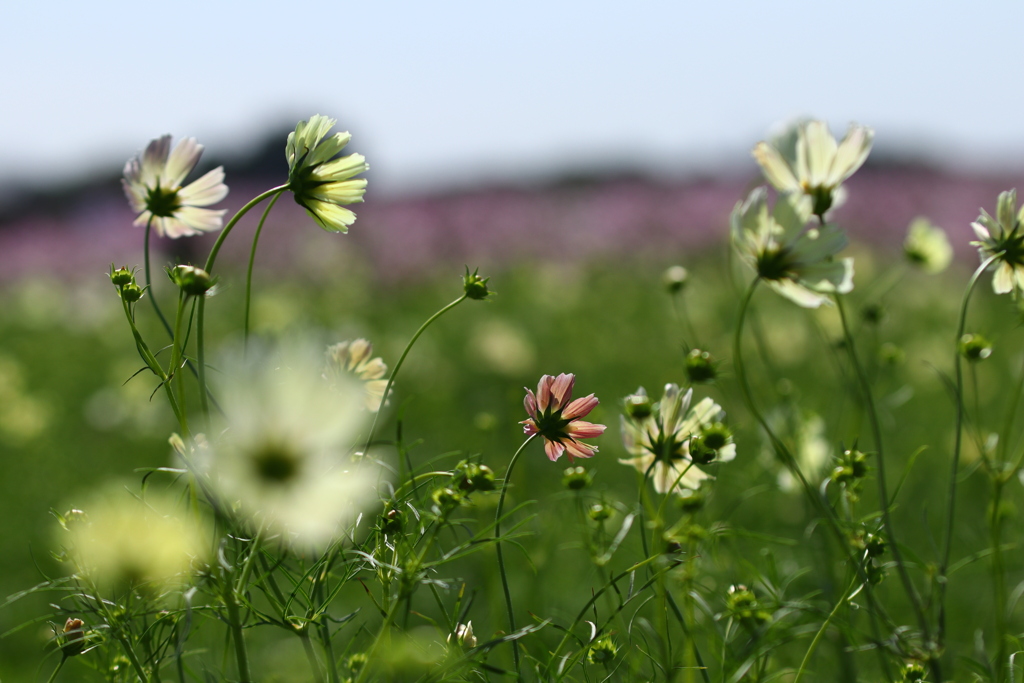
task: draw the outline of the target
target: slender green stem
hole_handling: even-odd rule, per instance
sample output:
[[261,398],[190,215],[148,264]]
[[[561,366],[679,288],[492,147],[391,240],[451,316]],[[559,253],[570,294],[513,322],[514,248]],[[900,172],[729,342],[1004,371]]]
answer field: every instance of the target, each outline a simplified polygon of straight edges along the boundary
[[841,606],[845,604],[848,599],[849,594],[855,589],[857,582],[856,576],[852,581],[851,585],[838,601],[812,640],[804,656],[793,680],[792,683],[798,683],[805,670],[808,663],[813,653],[816,649],[827,628],[839,610]]
[[992,565],[996,639],[995,675],[994,679],[995,683],[1001,683],[1004,677],[1007,639],[1007,603],[1005,579],[1005,572],[1002,555],[1001,542],[1001,526],[1002,516],[1000,512],[1003,489],[1005,482],[1001,472],[995,472],[993,476],[993,492],[990,515],[990,527],[992,547]]
[[135,670],[141,681],[148,681],[150,678],[140,661],[137,654],[128,639],[123,634],[118,633],[115,637],[121,645],[124,652]]
[[135,323],[132,310],[122,295],[122,302],[124,311],[135,341],[138,352],[151,371],[159,378],[167,396],[171,407],[182,431],[183,438],[188,438],[189,432],[186,419],[175,398],[167,375],[158,361],[149,349]]
[[[203,415],[209,418],[209,403],[206,379],[205,348],[205,311],[206,297],[200,297],[197,314],[196,331],[196,345],[198,372],[198,381],[200,389],[200,402]],[[226,238],[238,221],[254,207],[264,200],[281,193],[288,189],[288,185],[284,184],[270,189],[258,195],[242,207],[229,221],[218,236],[208,256],[204,269],[207,273],[211,274],[220,249]]]
[[[495,540],[499,570],[509,620],[510,634],[516,631],[514,612],[506,571],[501,544],[500,526],[505,498],[512,471],[519,457],[529,443],[539,435],[535,432],[527,438],[515,453],[509,463],[502,485],[497,506],[494,526]],[[521,676],[519,648],[517,643],[512,642],[516,675]]]
[[239,605],[235,591],[230,581],[226,581],[223,595],[228,614],[228,623],[232,638],[238,670],[239,683],[253,683],[250,670]]
[[938,621],[936,637],[937,650],[942,651],[944,644],[946,619],[945,606],[945,599],[948,582],[947,571],[951,554],[958,472],[961,450],[964,413],[962,360],[958,345],[965,331],[969,300],[981,275],[999,255],[993,255],[981,263],[970,279],[962,299],[959,316],[956,336],[953,344],[956,388],[955,440],[949,480],[944,546],[938,572]]
[[153,219],[152,214],[147,222],[144,240],[144,265],[145,285],[150,293],[150,300],[155,311],[158,317],[169,335],[173,335],[172,329],[158,304],[152,288],[151,278],[150,255],[150,238],[152,230],[152,223]]
[[62,656],[56,667],[48,679],[46,683],[53,683],[55,680],[59,672],[60,672],[68,658],[67,656],[63,655]]
[[930,640],[930,629],[920,598],[905,566],[891,520],[881,428],[870,384],[858,356],[841,297],[837,294],[834,298],[840,316],[846,347],[858,379],[867,410],[876,452],[875,462],[879,501],[881,507],[883,526],[889,541],[893,557],[905,591],[910,601],[923,636],[926,642]]
[[313,675],[314,683],[324,683],[324,678],[318,661],[307,631],[304,627],[299,633],[299,637],[302,643],[303,648]]
[[381,399],[380,407],[375,414],[367,439],[364,453],[368,453],[383,408],[387,401],[394,381],[412,347],[425,330],[436,320],[466,299],[468,295],[464,294],[457,299],[442,308],[431,316],[428,320],[423,323],[410,340],[403,351],[390,376]]
[[247,344],[249,333],[252,275],[253,271],[258,242],[267,217],[281,195],[281,192],[273,196],[264,211],[259,222],[253,239],[247,271],[245,294],[245,308],[243,334],[244,342]]

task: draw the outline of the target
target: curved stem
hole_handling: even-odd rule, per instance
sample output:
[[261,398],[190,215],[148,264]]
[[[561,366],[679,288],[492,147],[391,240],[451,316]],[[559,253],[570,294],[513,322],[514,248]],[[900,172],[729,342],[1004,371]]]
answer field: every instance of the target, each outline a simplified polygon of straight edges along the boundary
[[947,501],[947,509],[943,555],[938,570],[938,621],[936,639],[937,648],[941,651],[944,645],[945,629],[945,598],[948,581],[946,574],[951,554],[957,480],[962,443],[962,430],[964,414],[963,397],[963,382],[962,359],[959,350],[959,342],[964,333],[969,302],[974,289],[981,275],[998,256],[998,254],[990,257],[981,263],[970,279],[961,302],[957,331],[954,341],[954,358],[956,389],[955,441],[950,473]]
[[839,609],[848,599],[849,593],[855,589],[857,579],[855,578],[853,582],[837,603],[818,631],[815,635],[804,656],[793,680],[792,683],[798,683],[805,670],[808,663],[812,655],[830,623],[837,613]]
[[259,239],[267,217],[281,195],[280,193],[274,195],[262,214],[255,233],[253,241],[247,270],[245,294],[245,308],[243,334],[244,343],[247,344],[249,333],[250,309],[252,276],[256,252]]
[[1002,476],[1002,472],[996,472],[993,478],[993,492],[990,516],[990,527],[992,547],[992,565],[996,639],[995,675],[994,679],[995,683],[1002,683],[1005,665],[1007,639],[1006,608],[1007,604],[1004,567],[1001,546],[1001,518],[1000,509],[1005,481]]
[[[505,498],[512,471],[519,457],[529,443],[539,435],[535,433],[528,437],[514,454],[506,471],[497,505],[494,529],[498,563],[510,626],[510,634],[514,633],[516,629],[512,600],[507,578],[501,545],[500,525]],[[519,650],[518,643],[512,641],[515,667],[517,677],[521,675]]]
[[863,394],[876,451],[876,467],[879,502],[881,507],[883,524],[904,589],[910,601],[925,641],[930,641],[930,629],[917,591],[906,569],[892,525],[885,473],[885,463],[882,435],[876,407],[869,382],[856,350],[841,296],[833,296],[840,316],[846,346]]
[[46,683],[53,683],[59,673],[63,667],[68,658],[66,655],[62,655],[62,656],[56,667],[48,679]]
[[237,597],[230,581],[225,581],[224,598],[228,614],[228,622],[234,646],[239,678],[240,683],[252,683],[246,646],[240,612]]
[[[205,348],[205,309],[206,297],[200,297],[197,311],[196,332],[196,345],[198,372],[198,381],[200,389],[200,402],[203,415],[209,418],[209,403],[206,379]],[[242,207],[229,221],[218,236],[208,256],[204,269],[207,273],[212,274],[212,270],[221,247],[230,232],[237,223],[246,213],[265,199],[281,193],[288,189],[288,185],[284,184],[270,189],[255,197]]]
[[438,311],[422,324],[410,340],[403,351],[390,376],[384,390],[379,407],[374,416],[364,450],[364,454],[368,453],[379,419],[387,400],[394,381],[408,354],[415,343],[422,334],[434,321],[466,299],[468,295],[464,294]]

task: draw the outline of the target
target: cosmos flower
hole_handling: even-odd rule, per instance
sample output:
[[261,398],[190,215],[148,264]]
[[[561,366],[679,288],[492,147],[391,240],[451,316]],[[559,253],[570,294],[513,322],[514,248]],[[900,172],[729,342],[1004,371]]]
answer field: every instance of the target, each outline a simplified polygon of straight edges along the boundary
[[662,399],[653,404],[642,387],[625,400],[626,412],[621,421],[624,446],[634,457],[629,459],[620,459],[620,463],[629,465],[646,474],[649,470],[657,493],[674,492],[678,494],[695,490],[710,476],[694,465],[696,459],[703,464],[732,461],[737,453],[729,430],[721,423],[725,412],[710,398],[704,398],[691,408],[692,388],[682,395],[677,384],[667,384]]
[[324,116],[316,115],[307,120],[299,122],[294,132],[289,134],[286,146],[286,156],[289,166],[288,186],[295,199],[324,230],[345,233],[356,218],[355,213],[341,205],[362,202],[367,183],[366,179],[353,177],[369,169],[363,156],[359,154],[336,157],[352,138],[349,132],[337,133],[325,139],[326,135],[337,121]]
[[65,526],[71,533],[70,555],[76,564],[79,575],[105,590],[145,589],[156,593],[186,578],[194,563],[203,559],[209,547],[208,537],[199,526],[187,517],[176,514],[173,499],[149,493],[144,500],[127,496],[123,491],[115,490],[83,506],[84,512],[77,510],[67,516]]
[[927,272],[936,274],[945,270],[952,261],[953,251],[945,233],[941,228],[932,225],[928,219],[923,217],[916,217],[909,226],[907,236],[904,242],[904,254],[909,261]]
[[139,214],[134,225],[146,225],[151,222],[158,235],[174,238],[218,230],[222,227],[222,218],[226,211],[202,208],[222,201],[228,192],[222,167],[215,168],[183,188],[182,183],[198,162],[204,147],[193,138],[183,139],[170,151],[171,135],[166,135],[150,142],[144,152],[126,163],[123,174],[122,184],[132,209]]
[[1001,192],[998,199],[995,219],[982,209],[977,221],[970,224],[979,240],[970,243],[978,248],[980,257],[983,261],[991,257],[996,257],[992,265],[995,269],[993,280],[993,290],[998,294],[1024,291],[1024,232],[1020,223],[1024,218],[1024,206],[1018,211],[1017,207],[1016,190]]
[[388,381],[384,377],[387,372],[387,366],[380,357],[372,358],[372,344],[364,338],[341,342],[328,347],[326,352],[327,364],[325,376],[333,383],[340,377],[354,378],[359,381],[364,389],[364,402],[367,410],[374,412],[379,410]]
[[579,419],[588,415],[599,402],[593,394],[570,401],[575,380],[574,375],[564,373],[557,376],[544,375],[540,380],[536,394],[527,388],[523,406],[530,417],[519,424],[524,424],[524,432],[529,435],[539,434],[545,439],[545,451],[550,461],[556,461],[565,452],[571,464],[575,458],[589,458],[599,449],[595,446],[582,443],[579,439],[598,437],[606,430],[605,425],[594,424]]
[[235,506],[256,526],[281,535],[295,547],[319,547],[340,536],[362,511],[378,500],[378,473],[367,465],[354,463],[346,456],[365,434],[367,413],[362,407],[365,392],[357,382],[339,377],[332,387],[322,380],[322,355],[305,348],[286,348],[277,356],[249,351],[255,366],[233,366],[225,362],[226,379],[219,395],[226,416],[227,428],[218,439],[212,441],[199,466],[209,475],[211,486],[230,507]]
[[812,207],[814,215],[823,216],[836,202],[836,193],[842,182],[851,176],[867,159],[873,140],[873,129],[852,123],[844,139],[838,144],[824,121],[811,120],[799,123],[770,144],[763,141],[757,144],[752,153],[770,183],[781,192],[806,195],[812,199]]
[[731,215],[732,241],[740,256],[752,266],[760,278],[779,293],[801,306],[815,309],[827,301],[829,292],[847,293],[853,289],[853,258],[835,260],[835,255],[848,244],[845,233],[832,223],[809,228],[810,200],[800,196],[779,196],[773,211],[769,212],[766,188],[756,188],[743,203],[738,203]]

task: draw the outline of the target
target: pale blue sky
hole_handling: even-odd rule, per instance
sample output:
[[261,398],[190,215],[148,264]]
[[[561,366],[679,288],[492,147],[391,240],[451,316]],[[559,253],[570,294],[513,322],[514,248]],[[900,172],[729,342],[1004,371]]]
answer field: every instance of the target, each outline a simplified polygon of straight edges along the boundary
[[369,157],[371,183],[383,193],[461,185],[481,179],[540,178],[562,169],[623,164],[672,172],[749,165],[749,147],[782,120],[804,114],[828,119],[838,134],[853,120],[875,127],[877,151],[908,151],[947,163],[1024,165],[1024,108],[1022,100],[1024,5],[1021,1],[931,2],[635,2],[555,1],[403,3],[383,0],[362,2],[95,2],[56,0],[48,3],[7,2],[0,11],[0,59],[4,65],[0,109],[0,177],[41,182],[68,178],[87,170],[117,168],[151,138],[166,133],[197,136],[211,151],[233,153],[268,130],[316,113],[332,115],[355,135],[350,148]]

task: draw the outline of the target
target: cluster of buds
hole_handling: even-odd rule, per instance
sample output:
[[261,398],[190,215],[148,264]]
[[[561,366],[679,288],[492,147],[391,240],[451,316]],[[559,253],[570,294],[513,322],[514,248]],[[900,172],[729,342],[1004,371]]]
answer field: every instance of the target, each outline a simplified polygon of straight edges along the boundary
[[444,518],[463,503],[464,495],[458,490],[448,487],[441,487],[434,490],[431,496],[434,506],[434,513],[439,517]]
[[726,600],[729,614],[751,628],[755,628],[771,621],[772,617],[769,611],[762,609],[754,592],[743,584],[730,585]]
[[843,451],[841,458],[830,476],[832,480],[838,484],[843,484],[849,487],[867,476],[869,469],[866,461],[868,457],[863,453],[854,449],[848,449]]
[[129,269],[125,266],[116,269],[112,263],[110,267],[109,277],[111,282],[118,290],[119,296],[128,304],[134,304],[143,297],[144,289],[137,284],[135,276],[135,269]]
[[883,537],[876,533],[862,529],[851,535],[849,539],[850,546],[859,554],[863,563],[863,571],[868,581],[873,585],[879,584],[885,577],[887,572],[880,562],[881,556],[886,552],[887,544]]

